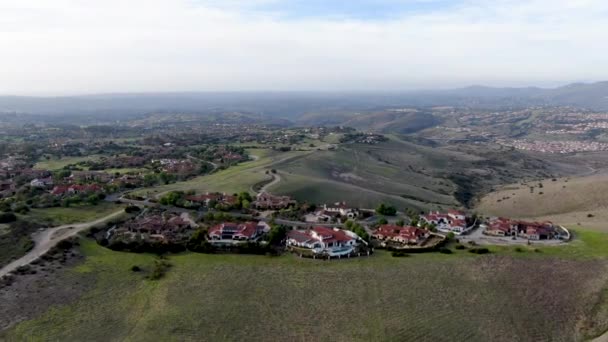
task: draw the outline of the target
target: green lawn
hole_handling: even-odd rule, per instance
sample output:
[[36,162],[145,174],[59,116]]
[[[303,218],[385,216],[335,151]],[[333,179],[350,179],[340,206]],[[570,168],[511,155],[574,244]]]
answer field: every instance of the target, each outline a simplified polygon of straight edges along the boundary
[[[95,275],[96,287],[72,304],[52,308],[35,319],[18,325],[6,333],[7,340],[90,340],[169,341],[196,340],[265,341],[288,340],[374,341],[379,340],[445,341],[580,340],[598,334],[607,328],[605,311],[592,309],[604,305],[605,277],[606,259],[579,259],[577,253],[562,253],[557,257],[548,252],[532,259],[507,252],[492,255],[474,256],[467,252],[454,255],[426,254],[394,259],[389,253],[379,252],[373,257],[330,262],[300,259],[290,255],[279,257],[236,255],[210,255],[186,253],[168,257],[173,266],[162,280],[154,281],[144,279],[156,257],[149,255],[114,252],[98,246],[90,240],[83,240],[82,247],[87,261],[70,271],[75,275]],[[596,251],[608,249],[608,239],[604,236],[582,233],[583,243],[565,247],[586,254],[586,248]],[[145,271],[138,273],[130,270],[135,264]]]
[[40,209],[32,209],[28,214],[23,216],[23,218],[44,224],[54,225],[52,226],[60,225],[89,222],[106,216],[120,209],[122,206],[107,202],[102,202],[95,206],[75,206],[67,208],[63,207],[59,207]]
[[85,161],[98,160],[101,156],[92,155],[94,156],[78,157],[66,157],[59,159],[48,159],[50,160],[43,159],[34,165],[34,169],[51,170],[58,170],[63,168],[69,165],[74,164]]
[[119,173],[125,175],[123,174],[132,173],[146,173],[150,172],[150,170],[145,168],[114,168],[110,169],[106,169],[100,170],[98,171],[103,172],[110,174]]

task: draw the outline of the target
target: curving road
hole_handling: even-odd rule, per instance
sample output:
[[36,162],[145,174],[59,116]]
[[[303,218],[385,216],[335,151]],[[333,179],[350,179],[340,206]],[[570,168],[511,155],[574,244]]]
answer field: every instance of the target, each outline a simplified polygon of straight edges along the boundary
[[[277,173],[275,174],[271,174],[272,178],[272,180],[268,183],[261,187],[257,193],[261,193],[268,192],[268,189],[273,186],[277,184],[281,181],[281,176]],[[253,186],[252,189],[253,191]]]
[[0,278],[4,276],[18,268],[29,264],[49,251],[52,247],[56,246],[59,242],[75,235],[84,230],[118,216],[125,212],[122,208],[121,210],[94,221],[83,223],[69,225],[65,225],[52,228],[48,228],[33,234],[32,238],[35,244],[34,248],[25,255],[3,267],[0,270]]

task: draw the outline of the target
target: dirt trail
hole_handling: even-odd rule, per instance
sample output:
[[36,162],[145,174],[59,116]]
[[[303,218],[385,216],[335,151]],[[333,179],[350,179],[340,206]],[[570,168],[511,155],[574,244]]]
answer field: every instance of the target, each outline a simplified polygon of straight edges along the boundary
[[124,212],[123,209],[105,217],[89,222],[76,224],[66,225],[45,229],[36,233],[32,237],[36,246],[24,256],[8,264],[0,269],[0,278],[20,267],[29,264],[43,255],[47,252],[59,242],[75,235],[82,231],[87,229],[93,226],[104,222],[118,216]]

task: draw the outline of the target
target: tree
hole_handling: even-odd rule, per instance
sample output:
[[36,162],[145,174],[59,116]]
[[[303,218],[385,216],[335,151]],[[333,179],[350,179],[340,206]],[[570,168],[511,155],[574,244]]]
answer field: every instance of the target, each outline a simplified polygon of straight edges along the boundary
[[94,194],[88,196],[86,202],[91,205],[96,205],[98,204],[100,199],[99,199],[98,195]]
[[247,200],[243,200],[241,203],[241,207],[244,209],[249,209],[251,204],[251,202]]
[[378,222],[379,225],[384,225],[388,224],[388,222],[386,218],[382,217]]
[[158,182],[158,178],[157,175],[153,174],[146,174],[144,177],[143,182],[145,186],[150,186],[154,185]]
[[455,234],[453,232],[449,232],[446,237],[448,241],[450,241],[454,239],[455,238]]
[[364,227],[357,223],[353,223],[350,228],[349,230],[350,230],[356,234],[362,239],[369,242],[369,235],[365,229]]
[[398,220],[396,223],[396,225],[399,226],[403,227],[405,224],[404,220],[402,219]]
[[277,225],[273,224],[268,234],[268,240],[270,245],[279,245],[285,238],[287,233],[287,229],[285,226],[281,225]]
[[160,199],[160,204],[165,205],[171,205],[175,206],[181,202],[183,202],[184,194],[183,192],[173,191],[167,194]]
[[242,192],[237,195],[239,201],[246,201],[244,200],[251,202],[252,200],[252,198],[249,192]]
[[396,208],[394,206],[386,205],[383,203],[377,207],[376,212],[377,214],[387,216],[395,216],[397,212]]
[[242,192],[237,195],[238,204],[237,207],[247,209],[249,208],[251,203],[253,200],[249,192]]

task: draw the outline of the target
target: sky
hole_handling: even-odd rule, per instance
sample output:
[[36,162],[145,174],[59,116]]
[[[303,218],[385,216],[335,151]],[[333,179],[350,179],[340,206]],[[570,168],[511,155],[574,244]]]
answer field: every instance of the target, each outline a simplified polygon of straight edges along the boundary
[[0,94],[25,95],[57,95],[117,92],[234,91],[393,91],[460,87],[476,84],[495,86],[555,86],[572,82],[608,81],[608,0],[598,0],[244,0],[0,0]]

